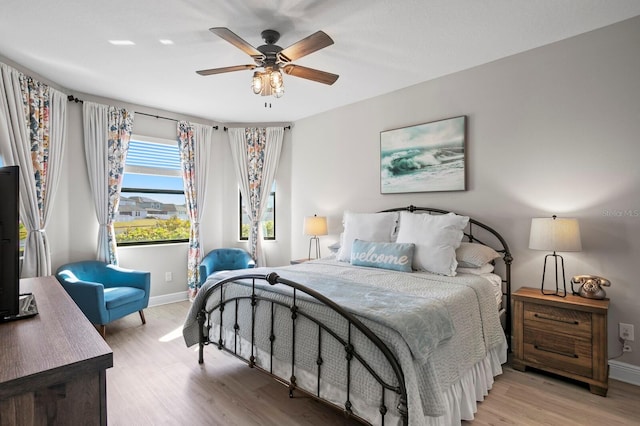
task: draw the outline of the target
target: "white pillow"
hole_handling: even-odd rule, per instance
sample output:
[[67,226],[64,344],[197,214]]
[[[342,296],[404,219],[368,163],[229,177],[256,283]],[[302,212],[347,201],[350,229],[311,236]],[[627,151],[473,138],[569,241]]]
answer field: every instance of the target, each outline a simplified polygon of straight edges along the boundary
[[414,243],[415,247],[413,263],[413,268],[417,270],[423,270],[442,275],[455,276],[457,265],[455,249],[460,246],[463,235],[463,231],[469,221],[468,217],[450,213],[442,215],[436,215],[417,213],[401,212],[397,243]]
[[329,251],[333,254],[335,254],[339,251],[341,244],[342,239],[343,237],[341,233],[340,237],[340,241],[338,241],[328,246]]
[[467,268],[478,268],[502,256],[492,248],[483,244],[464,242],[456,249],[456,256],[459,266]]
[[356,239],[375,242],[393,242],[395,237],[398,218],[398,212],[376,213],[356,213],[345,211],[343,218],[343,222],[344,230],[340,248],[337,254],[338,261],[350,262],[353,242]]

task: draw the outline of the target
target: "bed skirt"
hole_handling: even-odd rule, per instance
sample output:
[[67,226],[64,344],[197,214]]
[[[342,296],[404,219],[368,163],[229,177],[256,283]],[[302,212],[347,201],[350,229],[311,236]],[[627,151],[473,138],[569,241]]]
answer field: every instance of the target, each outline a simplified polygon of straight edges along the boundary
[[478,362],[469,370],[463,374],[459,382],[452,385],[448,390],[444,392],[444,397],[447,407],[447,411],[444,416],[436,417],[425,417],[424,425],[433,426],[455,425],[460,424],[462,420],[474,420],[474,415],[477,411],[477,402],[483,401],[485,396],[487,396],[494,383],[494,377],[503,373],[502,364],[506,363],[507,359],[507,346],[505,341],[504,346],[495,348],[489,352],[486,358]]

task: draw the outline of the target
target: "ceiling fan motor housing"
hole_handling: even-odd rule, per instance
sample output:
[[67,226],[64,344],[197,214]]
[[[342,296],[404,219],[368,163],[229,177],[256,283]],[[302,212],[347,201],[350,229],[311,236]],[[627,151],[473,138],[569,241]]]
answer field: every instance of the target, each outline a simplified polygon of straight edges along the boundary
[[256,60],[256,62],[259,66],[263,66],[266,68],[278,68],[277,63],[278,60],[277,55],[281,50],[282,52],[282,47],[274,44],[279,40],[280,36],[279,32],[272,30],[265,30],[260,33],[266,44],[257,47],[257,50],[264,54],[265,58],[263,61]]

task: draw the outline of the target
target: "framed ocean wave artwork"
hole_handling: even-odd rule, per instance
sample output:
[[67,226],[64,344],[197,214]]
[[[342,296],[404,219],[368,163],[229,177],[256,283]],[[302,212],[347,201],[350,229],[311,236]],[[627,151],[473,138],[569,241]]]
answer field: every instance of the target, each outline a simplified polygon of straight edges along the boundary
[[383,194],[466,190],[466,157],[465,153],[466,141],[466,116],[461,116],[392,130],[382,131],[380,135],[380,161],[381,193]]

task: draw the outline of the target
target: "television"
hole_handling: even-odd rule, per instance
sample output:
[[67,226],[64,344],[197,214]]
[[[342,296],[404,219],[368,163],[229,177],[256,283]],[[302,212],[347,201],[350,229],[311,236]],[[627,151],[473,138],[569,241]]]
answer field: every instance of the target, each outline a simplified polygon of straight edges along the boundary
[[0,321],[6,321],[30,317],[38,313],[33,294],[20,294],[19,266],[20,258],[19,213],[19,166],[9,166],[0,168],[0,215]]

